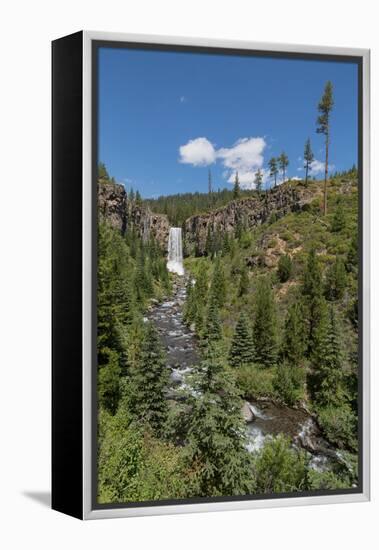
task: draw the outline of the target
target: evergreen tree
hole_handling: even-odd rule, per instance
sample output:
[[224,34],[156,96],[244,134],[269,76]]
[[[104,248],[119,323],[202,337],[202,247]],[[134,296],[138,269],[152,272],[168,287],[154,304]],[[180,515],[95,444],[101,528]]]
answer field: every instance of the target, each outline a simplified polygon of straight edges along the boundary
[[229,354],[229,364],[234,367],[238,367],[244,365],[254,363],[254,346],[251,329],[246,314],[242,313],[241,314],[235,329],[235,332],[233,337]]
[[238,173],[238,171],[237,170],[235,177],[233,191],[233,199],[235,200],[239,198],[240,196],[240,183]]
[[249,285],[249,276],[247,267],[244,262],[241,271],[239,285],[238,293],[238,297],[242,297],[246,295],[248,293]]
[[101,364],[98,369],[98,385],[97,383],[99,401],[100,405],[113,414],[116,412],[120,396],[120,377],[121,371],[119,363],[119,356],[117,352],[108,348],[102,348],[101,353],[102,357],[101,360]]
[[350,245],[347,256],[347,263],[346,267],[349,272],[353,272],[358,266],[358,233],[357,228],[353,233],[352,239]]
[[314,347],[311,359],[312,363],[313,371],[311,378],[311,384],[312,391],[317,402],[321,406],[336,406],[341,405],[343,398],[342,386],[343,376],[343,369],[341,345],[341,337],[340,330],[334,307],[330,306],[323,314],[316,331]]
[[255,350],[255,362],[264,367],[270,367],[276,365],[277,355],[277,314],[276,307],[271,288],[267,280],[263,279],[259,281],[256,293],[255,318],[253,328],[253,334]]
[[325,294],[326,298],[331,301],[338,300],[342,298],[347,284],[347,279],[345,265],[341,257],[337,257],[335,261],[329,268],[326,275]]
[[291,364],[296,366],[300,364],[304,358],[304,354],[306,349],[306,335],[304,323],[304,313],[303,308],[300,302],[296,301],[289,307],[285,323],[283,340],[281,350],[281,356]]
[[194,322],[195,324],[197,334],[199,335],[203,332],[205,306],[207,302],[208,294],[208,279],[206,265],[201,263],[194,286],[189,297],[190,301],[186,307],[191,313],[191,317],[186,317],[186,321]]
[[195,318],[195,310],[196,306],[195,299],[195,295],[193,283],[191,278],[188,278],[186,285],[186,299],[184,307],[183,314],[184,321],[188,324],[192,323]]
[[233,379],[227,370],[220,355],[213,346],[210,346],[192,381],[196,396],[190,396],[191,410],[189,422],[187,453],[190,464],[197,466],[196,471],[199,496],[218,496],[247,494],[252,490],[251,456],[246,449],[246,431],[241,412],[242,403],[239,396]]
[[142,203],[142,198],[140,193],[137,189],[135,196],[135,201],[137,205],[141,205]]
[[207,346],[213,345],[218,342],[222,339],[222,327],[219,314],[218,304],[215,295],[211,295],[204,327],[202,336],[203,344]]
[[285,152],[282,152],[279,157],[278,160],[279,168],[282,172],[282,181],[284,184],[286,174],[286,170],[289,164],[289,160],[287,154],[286,156]]
[[278,159],[275,157],[273,157],[269,160],[270,176],[274,178],[274,186],[275,188],[277,184],[278,164]]
[[110,179],[109,176],[108,172],[104,163],[103,162],[99,162],[98,169],[98,179],[106,180],[107,181]]
[[321,317],[324,304],[324,300],[322,294],[322,275],[321,270],[315,249],[312,248],[309,253],[306,267],[303,276],[302,291],[305,301],[307,309],[308,335],[308,352],[311,352],[314,342],[316,329]]
[[160,338],[157,331],[152,323],[148,323],[145,329],[145,334],[142,342],[138,366],[131,372],[132,384],[131,409],[134,414],[140,421],[147,422],[156,434],[159,434],[163,426],[167,416],[167,401],[165,396],[165,392],[169,379],[169,372],[167,368]]
[[341,205],[341,201],[338,201],[335,212],[333,216],[331,227],[331,231],[334,232],[339,232],[343,230],[346,226],[346,214],[342,204]]
[[309,138],[308,139],[305,145],[304,154],[304,158],[305,180],[305,184],[307,187],[308,183],[308,176],[309,172],[311,169],[312,163],[314,160],[314,155],[311,146],[311,142]]
[[212,207],[213,203],[213,195],[212,176],[211,171],[209,168],[208,173],[208,189],[209,203]]
[[290,256],[286,254],[287,255],[281,255],[278,264],[278,275],[280,282],[284,283],[285,282],[290,279],[293,269],[293,265],[292,260]]
[[325,216],[327,213],[327,184],[329,164],[329,155],[330,133],[330,115],[334,104],[333,95],[333,88],[332,84],[329,80],[325,86],[324,92],[318,106],[319,115],[317,119],[317,133],[322,133],[325,137],[325,160],[324,183],[324,203],[323,210]]
[[197,276],[194,288],[195,299],[198,304],[202,304],[206,303],[207,299],[208,289],[208,280],[207,269],[205,263],[201,263]]
[[263,174],[261,170],[259,168],[255,175],[254,181],[255,187],[259,194],[261,191],[263,180]]
[[244,226],[243,221],[239,216],[237,220],[236,222],[234,235],[235,237],[235,239],[240,240],[244,230]]
[[115,313],[119,322],[123,325],[130,325],[133,320],[135,312],[135,306],[133,290],[131,287],[130,280],[120,276],[115,279],[113,298],[113,304],[115,309]]
[[214,265],[211,285],[210,290],[211,295],[214,299],[220,308],[224,306],[226,299],[226,280],[224,268],[219,256],[217,257]]
[[301,365],[295,365],[285,360],[276,367],[273,382],[273,387],[279,398],[289,406],[293,406],[304,397],[305,371]]
[[211,226],[212,225],[208,224],[207,229],[207,233],[205,245],[205,253],[207,256],[211,256],[213,251],[213,236],[211,230]]
[[230,251],[230,244],[229,235],[227,231],[224,232],[224,233],[222,245],[222,252],[225,257]]

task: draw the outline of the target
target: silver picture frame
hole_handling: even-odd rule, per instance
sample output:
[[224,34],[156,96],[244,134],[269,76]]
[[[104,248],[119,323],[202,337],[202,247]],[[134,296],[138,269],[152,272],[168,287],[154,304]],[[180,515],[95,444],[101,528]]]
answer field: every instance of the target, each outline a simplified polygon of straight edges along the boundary
[[[82,227],[81,243],[82,265],[82,304],[82,350],[81,390],[82,404],[81,433],[82,453],[81,465],[82,471],[82,519],[96,519],[235,510],[355,502],[362,502],[370,500],[370,51],[365,49],[258,42],[185,37],[115,33],[84,30],[81,34],[82,46]],[[94,259],[93,255],[94,221],[93,209],[95,188],[93,184],[93,57],[93,45],[97,42],[117,42],[198,48],[263,51],[284,54],[301,54],[305,56],[352,56],[362,58],[361,83],[362,102],[361,121],[361,160],[362,166],[360,182],[362,199],[360,211],[361,253],[360,275],[361,291],[360,347],[361,359],[360,401],[361,405],[361,431],[360,435],[362,480],[360,491],[355,493],[281,497],[277,496],[258,499],[217,500],[198,503],[187,502],[171,504],[110,506],[99,508],[94,506],[93,434],[93,424],[96,411],[93,407],[93,365],[94,357],[93,338],[94,324],[93,281]]]

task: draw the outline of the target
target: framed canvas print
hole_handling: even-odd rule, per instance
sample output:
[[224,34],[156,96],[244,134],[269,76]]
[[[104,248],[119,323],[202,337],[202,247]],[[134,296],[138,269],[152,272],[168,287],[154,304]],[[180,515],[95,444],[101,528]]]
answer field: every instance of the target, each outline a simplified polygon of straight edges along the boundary
[[369,52],[365,50],[128,35],[97,32],[81,32],[53,41],[53,389],[52,508],[83,519],[307,504],[355,502],[369,499]]

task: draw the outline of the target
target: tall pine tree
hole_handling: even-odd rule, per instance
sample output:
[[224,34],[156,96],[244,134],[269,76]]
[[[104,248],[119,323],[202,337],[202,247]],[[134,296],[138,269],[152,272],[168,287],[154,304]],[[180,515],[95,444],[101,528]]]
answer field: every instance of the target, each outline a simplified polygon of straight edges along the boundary
[[280,170],[282,171],[282,183],[284,183],[286,175],[286,170],[289,164],[289,160],[288,157],[285,152],[282,152],[278,158],[278,162]]
[[269,160],[270,176],[274,178],[274,186],[275,188],[277,184],[278,164],[278,159],[275,157],[273,157]]
[[303,360],[306,347],[306,335],[304,323],[304,312],[300,301],[296,301],[289,307],[285,323],[283,340],[281,350],[281,356],[290,363],[294,365],[299,365]]
[[214,266],[210,291],[211,296],[213,297],[219,307],[223,307],[225,303],[226,297],[226,278],[224,269],[223,264],[219,256],[218,256],[214,262]]
[[259,168],[255,174],[254,182],[255,186],[255,188],[260,194],[261,190],[263,182],[263,174],[261,170]]
[[277,360],[277,313],[276,306],[271,288],[269,283],[265,278],[259,281],[256,292],[255,317],[253,327],[253,334],[255,350],[255,362],[263,367],[270,367],[275,365]]
[[310,353],[313,347],[315,339],[315,332],[319,323],[321,318],[324,301],[322,293],[323,286],[322,281],[322,274],[319,262],[314,247],[309,252],[306,266],[303,274],[302,291],[306,306],[306,316],[308,327],[308,353]]
[[189,421],[187,453],[190,463],[195,466],[199,496],[219,496],[248,494],[252,489],[252,461],[251,456],[246,449],[246,431],[241,412],[242,403],[238,393],[233,379],[228,372],[221,356],[214,347],[210,346],[205,357],[193,378],[193,385],[195,396],[190,396],[191,411]]
[[317,403],[321,406],[340,406],[343,400],[343,391],[342,387],[343,377],[343,368],[340,327],[333,304],[327,309],[325,309],[318,325],[315,337],[315,343],[311,358],[313,372],[311,378],[311,386],[312,392]]
[[311,142],[309,138],[308,138],[305,144],[304,154],[304,158],[305,180],[305,184],[307,187],[308,183],[308,178],[309,172],[311,169],[312,163],[314,160],[314,155],[311,146]]
[[254,363],[254,346],[251,329],[246,314],[242,312],[237,323],[231,345],[229,356],[229,364],[234,367],[239,367],[243,365]]
[[210,295],[210,302],[208,308],[203,331],[202,339],[205,346],[209,346],[218,342],[222,339],[222,327],[219,314],[219,307],[218,303],[214,294]]
[[233,199],[238,199],[240,196],[240,180],[239,182],[238,170],[235,175],[234,185],[233,190]]
[[160,434],[166,419],[168,410],[165,392],[169,379],[169,372],[167,368],[160,338],[157,331],[152,323],[148,323],[145,330],[145,333],[141,347],[138,365],[131,373],[132,387],[131,410],[140,421],[148,423],[156,434]]
[[329,155],[330,133],[330,115],[334,104],[332,83],[328,81],[325,86],[324,92],[318,106],[319,115],[317,119],[317,133],[322,133],[325,137],[325,159],[324,182],[324,201],[323,210],[325,216],[327,213],[327,184],[329,165]]

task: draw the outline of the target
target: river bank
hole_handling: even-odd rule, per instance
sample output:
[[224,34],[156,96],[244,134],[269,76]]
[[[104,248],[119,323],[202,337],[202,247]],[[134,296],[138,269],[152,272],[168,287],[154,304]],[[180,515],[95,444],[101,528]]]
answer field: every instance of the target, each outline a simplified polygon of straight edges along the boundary
[[[251,412],[251,416],[246,424],[248,442],[247,447],[250,452],[256,452],[262,449],[267,440],[281,434],[287,436],[296,447],[303,449],[309,453],[311,467],[320,471],[324,471],[328,469],[331,463],[339,460],[339,452],[328,443],[322,435],[315,418],[303,408],[293,408],[268,400],[253,399],[245,403]],[[173,288],[171,296],[162,302],[152,304],[146,317],[155,324],[166,352],[167,367],[170,371],[170,380],[166,395],[169,400],[179,401],[183,399],[184,389],[190,389],[187,375],[191,373],[193,367],[199,362],[199,356],[197,338],[193,331],[183,321],[183,309],[186,298],[186,277],[173,276]]]

